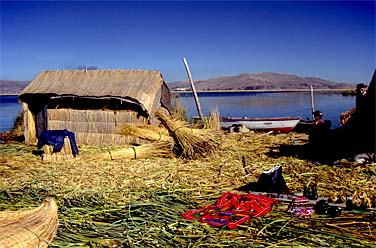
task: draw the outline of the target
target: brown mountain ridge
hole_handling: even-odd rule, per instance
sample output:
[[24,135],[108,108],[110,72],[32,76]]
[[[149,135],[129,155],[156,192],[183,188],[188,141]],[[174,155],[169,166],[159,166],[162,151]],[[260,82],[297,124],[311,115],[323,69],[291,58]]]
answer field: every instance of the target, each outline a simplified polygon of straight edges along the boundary
[[[245,73],[234,76],[225,76],[217,77],[205,80],[201,80],[195,81],[195,86],[197,90],[277,90],[300,89],[308,89],[311,85],[316,89],[355,89],[356,84],[340,83],[313,77],[301,77],[294,75],[270,72],[258,73],[260,74]],[[18,95],[31,81],[22,81],[0,80],[0,94]],[[171,90],[182,89],[190,89],[190,85],[188,81],[181,81],[177,82],[173,82],[167,83]]]
[[[339,83],[318,78],[312,77],[301,77],[294,75],[285,74],[270,72],[256,74],[246,73],[234,76],[226,76],[211,78],[211,79],[195,81],[195,86],[197,90],[273,90],[302,89],[306,89],[312,86],[317,89],[351,89],[355,88],[355,84]],[[168,84],[171,90],[182,89],[191,89],[188,81],[181,82],[173,82]]]
[[31,82],[29,81],[23,81],[5,80],[0,80],[0,95],[17,95]]

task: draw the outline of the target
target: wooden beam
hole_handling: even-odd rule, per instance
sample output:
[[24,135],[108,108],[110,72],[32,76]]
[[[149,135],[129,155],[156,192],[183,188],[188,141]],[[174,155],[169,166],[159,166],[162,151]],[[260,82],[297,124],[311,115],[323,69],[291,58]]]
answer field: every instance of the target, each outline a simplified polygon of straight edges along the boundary
[[185,66],[189,79],[192,90],[196,104],[197,109],[201,120],[204,121],[203,113],[202,112],[200,103],[198,97],[193,80],[191,74],[186,58],[183,58],[183,63],[184,61]]

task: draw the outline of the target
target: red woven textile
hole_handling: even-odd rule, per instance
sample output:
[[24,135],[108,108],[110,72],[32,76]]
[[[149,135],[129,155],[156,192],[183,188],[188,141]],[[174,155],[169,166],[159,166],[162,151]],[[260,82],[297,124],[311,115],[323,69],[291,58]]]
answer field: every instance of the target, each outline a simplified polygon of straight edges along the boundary
[[229,192],[226,192],[218,199],[215,205],[209,205],[197,210],[190,210],[182,214],[183,217],[190,220],[197,220],[215,226],[222,226],[226,225],[231,229],[246,221],[252,217],[262,217],[272,210],[273,204],[277,201],[268,197],[249,194],[233,194]]

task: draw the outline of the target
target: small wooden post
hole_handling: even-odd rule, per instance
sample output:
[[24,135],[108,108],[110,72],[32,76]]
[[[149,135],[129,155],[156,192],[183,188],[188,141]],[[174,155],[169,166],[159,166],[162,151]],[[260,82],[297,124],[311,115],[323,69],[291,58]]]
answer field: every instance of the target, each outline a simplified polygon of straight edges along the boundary
[[315,109],[314,102],[313,90],[313,86],[312,85],[310,86],[311,92],[311,104],[312,118],[314,121],[314,113]]
[[184,61],[185,66],[189,79],[190,83],[193,93],[196,104],[197,109],[201,120],[204,121],[203,115],[202,112],[201,107],[197,94],[194,84],[191,74],[186,58],[183,58],[183,63]]

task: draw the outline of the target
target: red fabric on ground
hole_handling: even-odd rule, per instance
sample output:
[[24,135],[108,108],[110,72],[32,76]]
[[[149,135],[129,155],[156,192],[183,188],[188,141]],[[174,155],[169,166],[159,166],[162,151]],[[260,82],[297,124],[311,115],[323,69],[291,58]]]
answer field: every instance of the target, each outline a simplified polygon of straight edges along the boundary
[[246,221],[252,217],[262,217],[272,210],[272,206],[277,200],[268,197],[249,194],[233,194],[229,192],[226,192],[218,199],[215,205],[209,205],[196,210],[190,210],[182,214],[183,217],[190,220],[194,219],[215,226],[221,226],[226,225],[231,229]]

